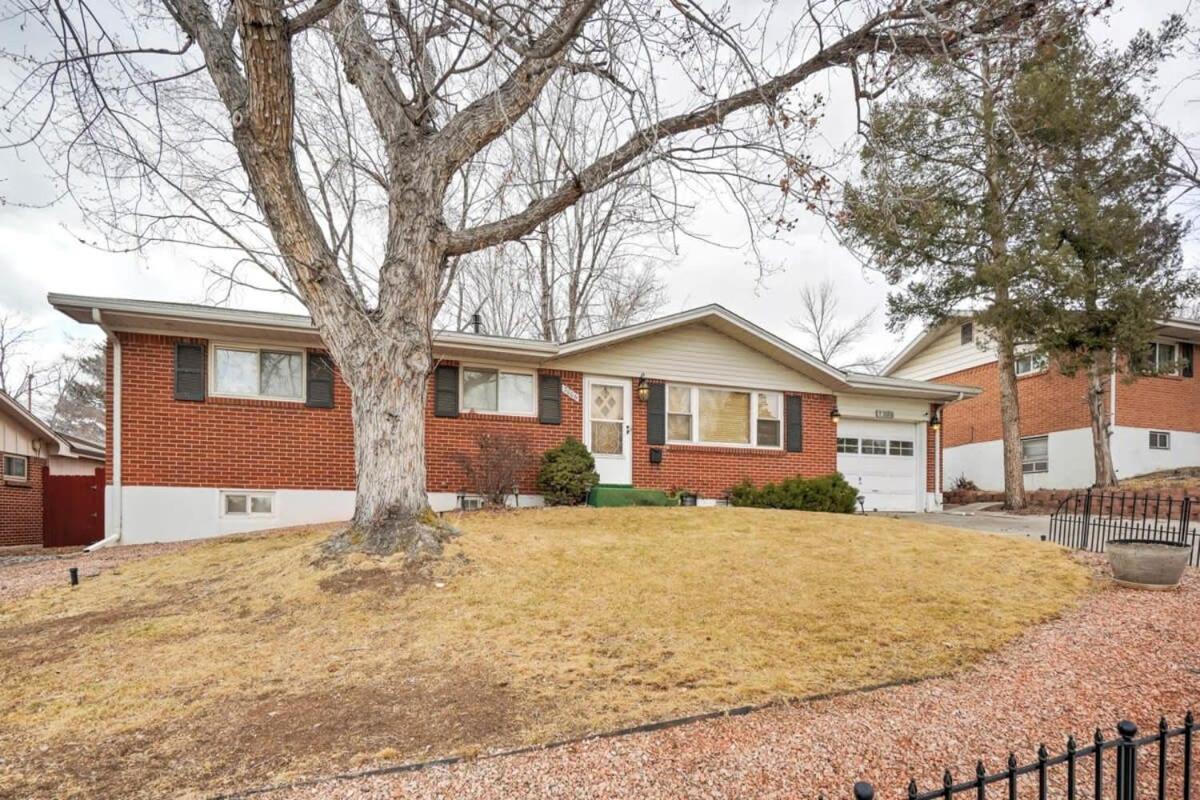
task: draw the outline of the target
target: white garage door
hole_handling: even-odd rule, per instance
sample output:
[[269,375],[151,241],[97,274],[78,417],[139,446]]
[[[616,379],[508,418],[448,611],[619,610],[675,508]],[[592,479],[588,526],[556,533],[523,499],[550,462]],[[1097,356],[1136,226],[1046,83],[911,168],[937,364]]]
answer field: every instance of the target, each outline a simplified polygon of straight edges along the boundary
[[865,508],[869,511],[918,511],[924,507],[919,500],[917,476],[919,457],[918,426],[911,423],[842,419],[838,426],[838,469],[865,499]]

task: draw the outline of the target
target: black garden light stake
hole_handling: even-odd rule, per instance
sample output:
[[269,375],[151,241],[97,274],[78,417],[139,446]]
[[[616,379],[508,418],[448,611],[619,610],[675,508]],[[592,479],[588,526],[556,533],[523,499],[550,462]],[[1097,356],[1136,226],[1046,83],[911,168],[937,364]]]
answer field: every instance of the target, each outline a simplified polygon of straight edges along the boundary
[[78,586],[79,582],[79,575],[77,567],[72,567],[68,569],[69,573],[70,586]]

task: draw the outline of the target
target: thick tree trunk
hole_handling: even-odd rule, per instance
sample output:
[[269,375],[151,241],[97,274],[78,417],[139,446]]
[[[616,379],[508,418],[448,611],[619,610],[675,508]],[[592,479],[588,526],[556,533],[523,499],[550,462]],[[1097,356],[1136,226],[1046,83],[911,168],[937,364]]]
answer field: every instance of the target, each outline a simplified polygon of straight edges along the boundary
[[425,405],[431,354],[428,338],[413,326],[407,326],[390,345],[365,339],[355,346],[357,352],[342,355],[343,375],[351,390],[357,478],[355,514],[350,529],[332,538],[325,548],[332,553],[355,550],[376,554],[404,553],[415,558],[439,554],[451,529],[439,523],[428,507],[425,456]]
[[1023,476],[1023,461],[1020,431],[1018,394],[1013,343],[1006,335],[998,335],[997,342],[1003,453],[1005,509],[1016,510],[1025,508],[1027,504]]
[[1088,401],[1093,444],[1094,470],[1095,477],[1094,486],[1100,488],[1117,486],[1117,481],[1111,453],[1111,434],[1105,400],[1106,392],[1106,384],[1110,373],[1101,365],[1105,354],[1093,354],[1088,370]]

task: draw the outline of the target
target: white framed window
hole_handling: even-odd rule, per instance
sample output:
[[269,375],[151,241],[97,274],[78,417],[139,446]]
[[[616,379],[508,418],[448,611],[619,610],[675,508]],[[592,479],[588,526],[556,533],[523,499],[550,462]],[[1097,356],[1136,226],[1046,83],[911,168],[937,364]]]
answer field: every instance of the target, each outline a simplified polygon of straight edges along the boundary
[[484,367],[464,367],[460,370],[460,404],[463,411],[533,416],[535,411],[534,372]]
[[888,454],[892,456],[901,456],[910,457],[914,455],[914,443],[910,440],[890,440]]
[[756,444],[761,447],[779,447],[781,443],[782,414],[781,409],[781,397],[778,393],[770,392],[755,392],[756,415]]
[[1040,372],[1046,369],[1048,365],[1048,360],[1045,354],[1037,353],[1026,353],[1028,354],[1018,355],[1015,360],[1015,371],[1017,376],[1021,376]]
[[837,440],[837,453],[856,454],[859,452],[859,440],[856,438],[847,438],[839,437]]
[[1179,375],[1178,347],[1175,343],[1167,342],[1156,342],[1151,345],[1151,366],[1155,372],[1165,375]]
[[1149,431],[1149,448],[1156,450],[1170,450],[1170,433],[1165,431]]
[[3,457],[3,478],[16,481],[28,481],[28,460],[26,456],[5,454]]
[[1048,450],[1048,437],[1044,436],[1023,438],[1021,441],[1023,473],[1028,474],[1044,473],[1048,472],[1049,455]]
[[966,322],[960,326],[960,344],[964,345],[969,344],[974,340],[974,329],[973,322]]
[[667,388],[667,438],[669,442],[742,446],[778,449],[782,447],[782,395],[778,392],[669,384]]
[[221,512],[224,517],[269,517],[274,515],[274,493],[268,492],[254,492],[226,491],[221,494]]
[[306,360],[304,351],[280,348],[217,344],[212,347],[211,367],[213,394],[219,396],[257,398],[296,401],[304,401]]
[[888,441],[883,439],[875,439],[863,438],[861,441],[861,453],[865,455],[888,455]]
[[694,417],[693,404],[693,393],[690,387],[685,386],[667,385],[667,436],[669,440],[679,442],[693,442]]

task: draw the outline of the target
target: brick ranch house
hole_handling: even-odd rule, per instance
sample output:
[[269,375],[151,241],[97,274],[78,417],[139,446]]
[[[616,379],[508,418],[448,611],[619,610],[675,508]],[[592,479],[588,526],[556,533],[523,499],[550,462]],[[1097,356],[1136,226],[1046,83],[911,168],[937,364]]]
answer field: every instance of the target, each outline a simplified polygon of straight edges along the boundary
[[[938,435],[932,424],[941,405],[977,391],[967,387],[853,374],[837,370],[715,304],[565,344],[442,330],[435,335],[425,423],[429,503],[438,512],[456,508],[467,485],[460,459],[476,451],[480,433],[500,431],[518,433],[536,455],[574,436],[592,449],[602,483],[696,492],[703,502],[715,502],[744,477],[760,483],[796,475],[817,476],[840,470],[861,489],[868,509],[922,511],[940,506]],[[74,320],[99,326],[108,334],[107,371],[108,490],[106,541],[137,542],[190,538],[351,517],[354,504],[355,467],[349,391],[323,351],[321,340],[308,317],[180,304],[51,294],[49,303]],[[535,464],[520,480],[520,504],[538,504]]]
[[[1163,373],[1140,376],[1130,382],[1127,375],[1114,375],[1108,387],[1107,397],[1113,459],[1118,478],[1179,467],[1200,465],[1200,380],[1195,379],[1194,360],[1195,343],[1200,340],[1200,321],[1173,319],[1159,324],[1154,344],[1154,360]],[[983,490],[1000,490],[1003,481],[998,369],[994,344],[967,316],[956,316],[942,325],[925,331],[907,345],[884,370],[885,376],[982,387],[982,393],[945,409],[943,432],[945,479],[951,484],[962,475]],[[1087,487],[1095,481],[1085,373],[1065,377],[1041,354],[1026,352],[1016,361],[1025,486],[1030,489],[1069,489]]]
[[[37,545],[84,544],[99,538],[99,524],[94,538],[88,535],[88,525],[73,525],[74,520],[63,519],[59,509],[52,509],[47,521],[46,496],[58,483],[69,482],[69,478],[92,476],[103,464],[104,457],[100,446],[55,431],[15,399],[0,391],[0,547]],[[48,540],[44,538],[45,525],[48,520],[55,535]],[[63,533],[71,533],[79,541],[73,541]],[[71,527],[70,531],[60,530],[64,526]]]

